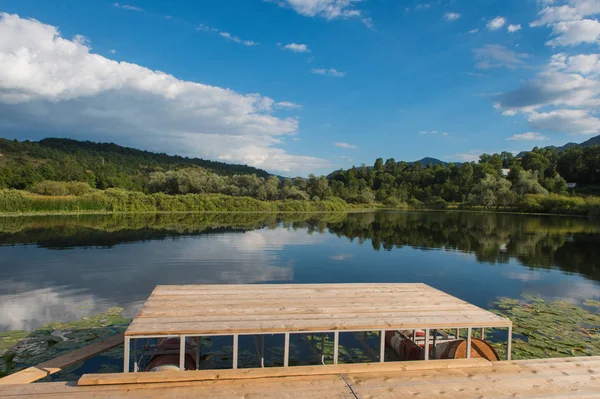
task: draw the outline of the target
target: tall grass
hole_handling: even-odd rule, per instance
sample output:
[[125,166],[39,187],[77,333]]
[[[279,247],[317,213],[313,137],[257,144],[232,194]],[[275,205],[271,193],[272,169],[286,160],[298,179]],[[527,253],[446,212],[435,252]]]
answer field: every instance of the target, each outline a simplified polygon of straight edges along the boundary
[[174,212],[178,211],[189,212],[343,212],[347,210],[347,204],[342,200],[337,198],[321,201],[304,201],[296,200],[274,201],[262,201],[248,197],[235,197],[218,194],[200,194],[170,195],[159,193],[149,195],[138,192],[132,192],[120,189],[108,189],[104,191],[97,190],[77,196],[52,196],[40,195],[18,190],[0,190],[0,213],[53,213],[76,212]]
[[526,195],[521,201],[516,204],[516,209],[526,212],[547,213],[569,215],[579,215],[596,217],[600,216],[600,197],[575,197],[553,194],[549,195]]

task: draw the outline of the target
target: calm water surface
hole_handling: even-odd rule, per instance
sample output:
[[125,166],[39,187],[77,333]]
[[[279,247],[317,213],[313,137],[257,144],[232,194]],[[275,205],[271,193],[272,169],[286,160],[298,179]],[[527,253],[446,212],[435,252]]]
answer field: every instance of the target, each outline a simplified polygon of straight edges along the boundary
[[485,308],[490,308],[498,297],[534,294],[549,298],[562,298],[578,303],[586,299],[600,299],[600,223],[592,220],[560,217],[470,214],[466,213],[418,213],[378,212],[346,215],[290,215],[282,217],[253,214],[228,214],[124,215],[61,217],[0,218],[0,330],[34,329],[50,321],[70,321],[117,306],[125,308],[128,315],[134,315],[157,284],[310,283],[353,282],[423,282]]

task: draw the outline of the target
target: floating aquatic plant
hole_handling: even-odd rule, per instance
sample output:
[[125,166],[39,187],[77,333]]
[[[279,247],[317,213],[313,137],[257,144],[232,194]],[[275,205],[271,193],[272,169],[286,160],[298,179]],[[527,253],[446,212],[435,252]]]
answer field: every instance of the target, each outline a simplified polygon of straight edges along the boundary
[[[122,316],[124,309],[115,307],[101,313],[68,323],[49,323],[31,332],[19,331],[0,332],[0,373],[9,374],[24,368],[38,364],[63,354],[117,334],[124,331],[131,320]],[[65,376],[73,375],[76,370],[82,366],[83,361],[67,368],[61,372],[61,379],[69,379]],[[123,348],[104,353],[103,356],[122,356]]]
[[[600,355],[600,301],[590,300],[583,302],[583,306],[576,306],[565,301],[558,300],[548,301],[539,297],[529,296],[523,296],[523,300],[508,298],[503,298],[496,302],[497,308],[492,311],[502,316],[510,318],[513,323],[513,334],[512,355],[513,359],[525,359],[576,356],[585,356]],[[502,357],[506,351],[504,344],[493,344]]]

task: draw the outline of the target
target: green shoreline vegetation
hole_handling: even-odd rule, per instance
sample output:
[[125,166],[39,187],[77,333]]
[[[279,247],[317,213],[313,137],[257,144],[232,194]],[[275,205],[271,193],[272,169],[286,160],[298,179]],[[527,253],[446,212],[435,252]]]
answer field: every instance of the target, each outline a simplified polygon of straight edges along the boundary
[[[600,146],[574,147],[559,151],[555,148],[536,148],[518,158],[507,152],[499,154],[483,154],[478,162],[421,164],[379,159],[370,167],[364,165],[334,172],[327,176],[300,178],[282,178],[256,168],[147,152],[111,144],[104,144],[63,139],[46,139],[36,142],[0,139],[0,214],[115,212],[345,212],[349,210],[371,208],[444,210],[448,209],[560,214],[596,217],[600,215],[600,197],[594,195],[600,192]],[[567,181],[577,183],[577,188],[567,189]]]

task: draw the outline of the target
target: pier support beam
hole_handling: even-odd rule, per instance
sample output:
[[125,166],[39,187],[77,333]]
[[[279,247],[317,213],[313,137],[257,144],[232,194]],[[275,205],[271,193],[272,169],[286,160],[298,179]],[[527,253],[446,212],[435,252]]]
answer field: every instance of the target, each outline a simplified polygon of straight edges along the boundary
[[333,358],[333,362],[334,364],[338,364],[339,356],[339,331],[336,330],[334,333],[334,341]]
[[185,336],[180,336],[180,342],[179,371],[185,371],[185,365],[186,345],[186,341]]
[[238,334],[234,334],[233,337],[233,354],[232,367],[233,369],[237,369],[238,367],[238,338],[239,338]]
[[472,338],[472,328],[469,327],[467,330],[467,347],[466,358],[469,359],[471,358],[471,354]]
[[424,350],[424,360],[429,360],[429,345],[430,331],[429,329],[425,329],[425,333]]
[[512,327],[511,325],[508,329],[507,346],[507,360],[509,361],[511,360],[512,342]]
[[124,373],[128,373],[129,371],[130,357],[130,339],[129,337],[125,337],[124,344]]
[[384,362],[385,360],[385,330],[381,330],[380,335],[380,362]]
[[289,365],[289,359],[290,339],[290,333],[285,333],[284,344],[284,367],[288,367]]

